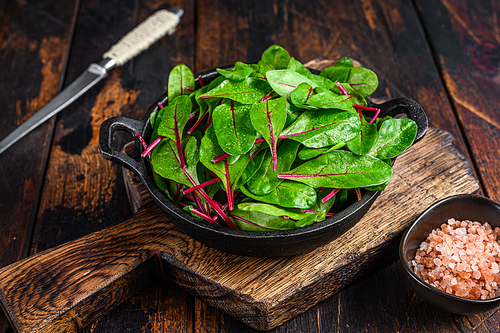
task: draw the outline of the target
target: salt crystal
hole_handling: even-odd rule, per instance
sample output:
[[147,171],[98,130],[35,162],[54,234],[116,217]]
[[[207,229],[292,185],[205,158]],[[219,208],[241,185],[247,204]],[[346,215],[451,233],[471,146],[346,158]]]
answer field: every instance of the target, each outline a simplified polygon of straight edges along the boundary
[[460,222],[450,218],[446,224],[442,224],[440,229],[433,230],[425,241],[421,243],[414,260],[410,261],[416,274],[429,283],[444,291],[457,296],[475,299],[485,299],[500,296],[500,242],[495,239],[500,236],[500,228],[491,229],[489,224],[482,225],[478,222],[464,221]]
[[492,270],[497,270],[497,271],[499,270],[499,266],[496,262],[492,262],[490,266]]

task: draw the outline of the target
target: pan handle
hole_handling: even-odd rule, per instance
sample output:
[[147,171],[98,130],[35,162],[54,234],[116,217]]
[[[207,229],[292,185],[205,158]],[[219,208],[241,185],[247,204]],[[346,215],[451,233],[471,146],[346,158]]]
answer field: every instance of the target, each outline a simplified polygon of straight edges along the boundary
[[145,121],[141,119],[141,121],[119,116],[117,117],[113,117],[106,120],[101,124],[99,132],[99,148],[102,156],[107,159],[130,170],[140,177],[145,174],[145,167],[140,155],[136,159],[114,149],[113,148],[113,135],[116,131],[121,130],[126,131],[134,137],[136,147],[141,145],[136,134],[140,134],[145,125]]
[[399,115],[404,114],[410,119],[414,120],[417,125],[417,133],[414,142],[415,143],[419,141],[423,138],[426,133],[428,129],[428,119],[426,114],[423,108],[415,101],[411,99],[407,98],[397,98],[375,106],[381,109],[380,117],[390,116],[395,117]]

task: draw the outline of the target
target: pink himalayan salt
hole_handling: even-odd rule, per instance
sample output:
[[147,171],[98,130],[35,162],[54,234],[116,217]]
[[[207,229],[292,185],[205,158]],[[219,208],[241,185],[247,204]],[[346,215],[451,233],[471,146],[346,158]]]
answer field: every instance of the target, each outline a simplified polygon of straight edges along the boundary
[[453,219],[449,219],[447,224],[442,224],[440,228],[433,230],[417,250],[415,258],[411,263],[416,274],[423,280],[437,288],[454,295],[471,299],[488,299],[500,296],[500,289],[498,289],[500,281],[500,242],[498,238],[500,231],[498,227],[493,230],[487,222],[483,224],[469,221],[457,221]]

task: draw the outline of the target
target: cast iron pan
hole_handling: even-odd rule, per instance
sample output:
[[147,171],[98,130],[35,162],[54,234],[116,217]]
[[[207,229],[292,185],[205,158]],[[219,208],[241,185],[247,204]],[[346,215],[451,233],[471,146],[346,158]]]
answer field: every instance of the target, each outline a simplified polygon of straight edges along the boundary
[[[168,200],[156,187],[152,179],[152,171],[148,161],[140,156],[141,145],[137,138],[135,143],[136,151],[133,158],[113,149],[112,141],[114,132],[120,130],[128,132],[135,138],[139,132],[148,143],[152,133],[149,117],[152,112],[158,109],[158,104],[167,105],[167,93],[164,93],[150,108],[141,120],[135,120],[123,117],[115,117],[105,120],[100,127],[99,138],[99,147],[103,157],[129,169],[138,176],[154,200],[172,223],[188,235],[206,245],[227,252],[242,255],[272,257],[293,255],[310,251],[333,240],[355,225],[367,212],[380,193],[367,191],[361,199],[334,216],[322,222],[298,229],[282,231],[254,232],[239,230],[218,226],[192,216]],[[413,100],[404,98],[398,98],[378,105],[368,102],[372,105],[381,109],[380,117],[405,115],[416,122],[418,126],[415,142],[419,141],[426,133],[428,126],[428,121],[425,112],[421,106]],[[206,85],[220,74],[213,69],[199,74]],[[200,87],[196,78],[196,90]],[[229,69],[234,66],[223,66]],[[315,73],[320,72],[310,70]]]

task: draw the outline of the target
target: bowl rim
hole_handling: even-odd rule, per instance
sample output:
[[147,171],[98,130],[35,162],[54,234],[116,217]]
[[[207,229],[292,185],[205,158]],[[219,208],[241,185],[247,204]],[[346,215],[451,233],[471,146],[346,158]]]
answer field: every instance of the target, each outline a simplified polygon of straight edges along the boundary
[[402,266],[408,275],[410,277],[421,286],[443,297],[453,300],[465,303],[478,304],[486,304],[500,301],[500,295],[491,299],[481,300],[471,299],[459,296],[453,295],[441,290],[434,286],[426,282],[416,275],[416,274],[411,268],[405,257],[405,250],[408,239],[411,234],[422,219],[433,210],[450,202],[451,201],[458,201],[472,198],[473,199],[485,202],[496,206],[500,208],[500,204],[486,197],[475,194],[457,194],[442,199],[434,203],[422,212],[415,220],[405,232],[400,242],[399,251],[399,258]]

